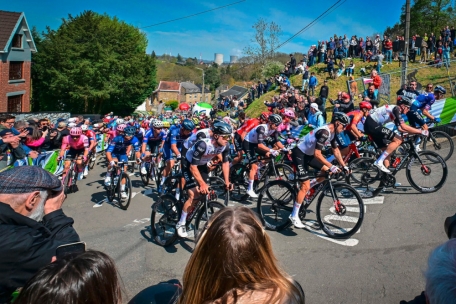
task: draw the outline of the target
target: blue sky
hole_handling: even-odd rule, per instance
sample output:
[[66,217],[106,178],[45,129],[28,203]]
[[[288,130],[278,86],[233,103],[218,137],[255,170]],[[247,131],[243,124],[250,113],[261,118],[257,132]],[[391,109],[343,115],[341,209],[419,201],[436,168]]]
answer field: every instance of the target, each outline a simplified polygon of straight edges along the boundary
[[[284,41],[307,25],[337,1],[335,0],[304,1],[300,0],[281,1],[265,0],[248,0],[238,4],[204,14],[170,23],[142,29],[148,37],[148,53],[155,49],[156,54],[170,53],[174,55],[180,54],[185,57],[199,57],[201,53],[204,60],[214,60],[214,53],[222,53],[226,62],[230,55],[242,56],[242,51],[254,36],[252,25],[260,18],[275,22],[281,26],[283,32],[279,41]],[[60,25],[62,18],[66,18],[69,14],[75,16],[86,10],[109,14],[139,28],[196,13],[235,2],[240,0],[220,0],[213,2],[206,1],[180,0],[157,1],[133,0],[123,1],[119,0],[63,1],[41,0],[24,0],[20,1],[3,1],[0,6],[0,10],[13,11],[24,11],[30,27],[36,26],[39,31],[44,31],[47,25],[56,30]],[[286,53],[307,51],[308,47],[320,40],[327,40],[334,34],[351,36],[352,35],[364,36],[379,32],[398,21],[401,7],[405,1],[385,0],[372,5],[367,2],[352,0],[346,0],[340,7],[278,50]]]

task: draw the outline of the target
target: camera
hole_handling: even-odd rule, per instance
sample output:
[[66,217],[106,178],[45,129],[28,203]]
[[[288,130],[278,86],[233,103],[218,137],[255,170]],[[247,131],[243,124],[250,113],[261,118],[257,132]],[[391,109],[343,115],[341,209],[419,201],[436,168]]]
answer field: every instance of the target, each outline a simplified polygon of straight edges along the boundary
[[447,217],[444,223],[444,228],[447,235],[449,239],[451,239],[456,238],[456,214],[452,215],[454,216],[448,217]]

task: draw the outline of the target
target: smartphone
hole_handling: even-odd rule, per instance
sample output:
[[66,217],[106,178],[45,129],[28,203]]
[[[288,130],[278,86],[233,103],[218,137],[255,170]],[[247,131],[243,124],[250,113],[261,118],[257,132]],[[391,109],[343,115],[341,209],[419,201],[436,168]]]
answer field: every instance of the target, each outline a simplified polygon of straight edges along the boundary
[[75,243],[67,244],[57,247],[56,252],[56,257],[57,259],[62,258],[67,255],[70,254],[78,254],[82,253],[86,251],[86,243],[84,242],[77,242]]
[[45,125],[42,129],[43,132],[47,131],[48,129],[47,125],[46,127]]

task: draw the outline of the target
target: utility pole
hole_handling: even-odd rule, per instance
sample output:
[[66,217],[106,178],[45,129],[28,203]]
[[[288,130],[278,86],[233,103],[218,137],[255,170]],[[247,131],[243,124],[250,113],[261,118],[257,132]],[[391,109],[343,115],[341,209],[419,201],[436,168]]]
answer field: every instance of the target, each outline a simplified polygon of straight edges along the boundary
[[202,99],[203,99],[202,101],[204,102],[206,98],[205,97],[205,77],[204,70],[200,68],[197,67],[195,68],[202,71],[202,78],[203,82],[202,87]]
[[408,63],[409,57],[409,47],[410,27],[410,0],[406,0],[406,17],[405,38],[405,53],[404,60],[402,63],[401,86],[405,84],[406,84],[407,70]]

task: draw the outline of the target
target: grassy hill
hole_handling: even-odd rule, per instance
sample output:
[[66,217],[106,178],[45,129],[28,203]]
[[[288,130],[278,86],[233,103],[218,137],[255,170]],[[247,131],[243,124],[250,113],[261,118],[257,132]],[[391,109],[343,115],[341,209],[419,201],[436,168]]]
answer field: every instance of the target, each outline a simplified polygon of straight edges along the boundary
[[[446,88],[448,92],[447,96],[451,96],[451,92],[449,82],[449,74],[454,86],[456,83],[456,61],[452,62],[448,73],[445,67],[439,68],[432,67],[417,63],[409,63],[408,68],[408,75],[416,70],[416,80],[424,86],[429,83],[436,85],[441,85]],[[324,72],[326,65],[322,63],[313,66],[308,70],[315,73],[319,84],[314,93],[318,95],[320,87],[325,79],[328,81],[329,93],[329,98],[336,99],[338,91],[347,91],[347,83],[348,77],[343,75],[335,80],[329,78],[328,72]],[[381,74],[387,73],[391,74],[391,93],[392,99],[396,97],[395,92],[399,90],[401,78],[401,69],[398,62],[394,62],[389,65],[382,65]],[[278,94],[278,91],[271,91],[257,99],[250,105],[246,112],[249,117],[258,117],[260,113],[267,110],[263,102],[265,100],[270,101],[273,96]],[[355,69],[355,79],[362,77],[360,69],[365,68],[368,74],[372,70],[374,63],[364,63],[358,59],[354,59]],[[302,84],[302,75],[291,76],[291,82],[293,86],[300,89]],[[357,81],[358,85],[358,90],[362,93],[362,85],[360,81]],[[327,105],[328,111],[332,111],[332,107],[328,100]],[[345,60],[346,66],[348,66],[349,61]],[[355,100],[356,106],[360,100]],[[390,103],[395,101],[390,99]]]

